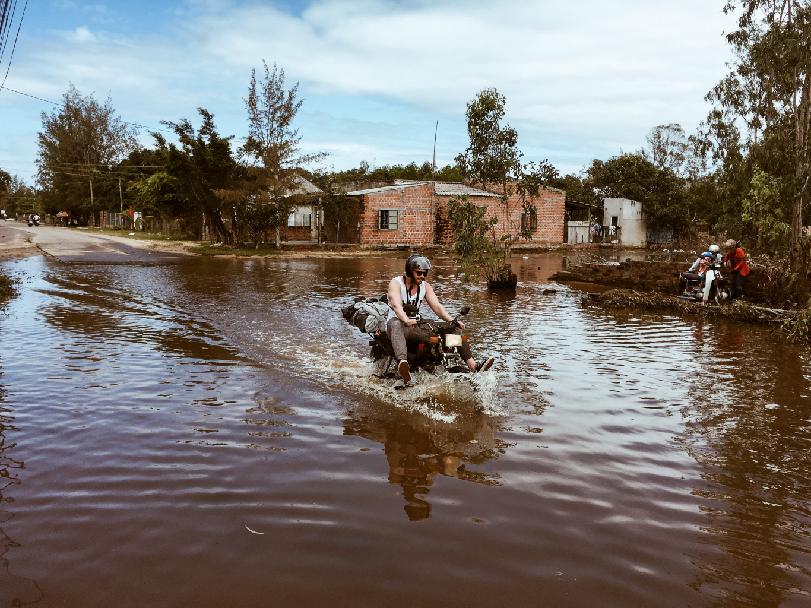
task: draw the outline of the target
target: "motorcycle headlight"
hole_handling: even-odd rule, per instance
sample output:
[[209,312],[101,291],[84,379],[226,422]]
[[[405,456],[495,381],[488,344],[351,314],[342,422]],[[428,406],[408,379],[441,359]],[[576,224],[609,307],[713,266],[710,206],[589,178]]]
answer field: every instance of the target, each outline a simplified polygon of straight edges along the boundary
[[446,334],[445,339],[445,347],[458,347],[462,346],[463,341],[462,340],[462,336],[457,334]]

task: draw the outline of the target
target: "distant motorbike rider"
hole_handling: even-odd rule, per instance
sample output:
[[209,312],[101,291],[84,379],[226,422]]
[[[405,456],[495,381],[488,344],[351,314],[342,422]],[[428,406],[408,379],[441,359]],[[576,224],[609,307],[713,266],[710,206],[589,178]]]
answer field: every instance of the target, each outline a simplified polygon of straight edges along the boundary
[[687,286],[690,281],[695,281],[703,284],[706,279],[706,271],[716,263],[716,254],[709,250],[702,253],[693,263],[687,272],[683,272],[679,274],[679,294],[684,293]]
[[750,271],[743,248],[739,247],[735,240],[729,239],[724,244],[725,254],[722,261],[729,267],[732,274],[730,299],[735,299],[741,296]]
[[713,254],[714,254],[713,263],[719,265],[723,264],[723,257],[720,251],[720,247],[716,244],[712,243],[708,248],[708,251]]
[[[439,301],[427,279],[432,267],[427,257],[415,253],[406,260],[404,274],[391,279],[387,293],[388,304],[390,308],[387,320],[387,330],[398,364],[398,371],[405,384],[410,383],[410,369],[407,357],[407,341],[427,340],[430,335],[428,331],[419,327],[419,308],[424,300],[440,319],[450,322],[454,320]],[[490,357],[478,365],[466,341],[460,348],[460,354],[471,372],[485,371],[492,366],[494,358]],[[457,333],[464,329],[464,323],[457,321],[459,327]]]

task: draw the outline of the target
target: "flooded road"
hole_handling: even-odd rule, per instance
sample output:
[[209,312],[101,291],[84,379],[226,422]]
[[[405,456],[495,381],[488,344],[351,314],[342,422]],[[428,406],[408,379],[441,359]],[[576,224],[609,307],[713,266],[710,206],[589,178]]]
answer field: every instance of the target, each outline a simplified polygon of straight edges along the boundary
[[218,260],[194,258],[163,266],[67,265],[40,257],[2,263],[2,270],[21,279],[21,292],[0,315],[0,606],[381,606],[807,606],[811,601],[811,353],[762,328],[672,317],[583,309],[576,291],[547,281],[563,262],[552,254],[519,259],[520,288],[510,296],[459,283],[450,260],[435,260],[434,289],[452,314],[467,303],[474,353],[496,355],[494,372],[449,384],[419,373],[420,389],[395,393],[386,382],[372,379],[366,338],[341,318],[339,309],[357,295],[380,295],[403,262],[396,258]]

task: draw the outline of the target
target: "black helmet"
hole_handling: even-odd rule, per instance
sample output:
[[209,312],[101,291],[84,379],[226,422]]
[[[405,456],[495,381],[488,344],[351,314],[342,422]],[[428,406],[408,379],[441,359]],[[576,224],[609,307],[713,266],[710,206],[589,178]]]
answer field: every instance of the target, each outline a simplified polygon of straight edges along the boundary
[[419,270],[424,271],[426,276],[428,275],[432,268],[431,264],[427,257],[420,254],[413,254],[407,258],[405,265],[405,275],[409,278],[414,270]]

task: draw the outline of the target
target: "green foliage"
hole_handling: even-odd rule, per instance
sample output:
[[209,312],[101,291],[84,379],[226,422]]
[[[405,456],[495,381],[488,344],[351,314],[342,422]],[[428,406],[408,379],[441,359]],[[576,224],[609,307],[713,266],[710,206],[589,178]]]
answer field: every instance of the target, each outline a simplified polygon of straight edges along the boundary
[[490,232],[498,220],[486,217],[486,208],[470,202],[467,196],[449,198],[447,209],[448,219],[453,229],[455,254],[460,264],[460,274],[465,282],[482,278],[493,278],[499,275],[504,263],[502,246],[491,237]]
[[141,210],[146,215],[177,215],[179,210],[177,203],[183,200],[183,195],[179,192],[180,184],[179,180],[165,171],[160,171],[131,183],[128,188],[128,194],[132,199],[137,209]]
[[42,113],[42,130],[38,135],[38,179],[48,210],[67,209],[75,216],[86,216],[108,206],[107,201],[118,199],[118,173],[113,169],[129,152],[137,148],[137,131],[117,115],[108,97],[102,105],[92,95],[84,96],[71,84],[62,99],[62,104],[50,114]]
[[270,211],[249,211],[255,222],[259,216],[277,230],[277,247],[279,243],[279,230],[285,223],[296,202],[291,195],[296,185],[296,173],[300,166],[309,164],[323,158],[325,154],[303,154],[300,150],[301,138],[297,129],[293,128],[293,122],[303,102],[298,96],[298,82],[287,90],[284,70],[274,64],[272,69],[263,61],[264,77],[257,81],[256,70],[252,70],[246,106],[248,114],[249,133],[241,151],[251,158],[260,169],[253,185],[246,193],[254,204],[272,207]]
[[467,149],[456,157],[457,164],[461,167],[465,177],[475,183],[483,185],[494,183],[500,185],[506,194],[508,180],[520,178],[521,171],[521,159],[523,155],[517,147],[518,132],[509,125],[502,125],[506,102],[505,97],[494,88],[483,89],[468,105],[466,113],[469,142]]
[[753,173],[748,194],[743,200],[741,220],[753,224],[756,239],[757,249],[780,253],[788,253],[790,226],[785,220],[785,212],[781,205],[781,187],[779,181],[761,169],[756,166]]
[[243,221],[249,232],[252,240],[257,248],[264,239],[264,236],[269,229],[275,226],[278,221],[276,214],[278,210],[273,206],[268,204],[252,203],[245,206],[242,212]]
[[[223,137],[216,130],[213,114],[203,108],[197,108],[202,120],[200,127],[196,130],[188,119],[183,119],[176,123],[166,121],[162,123],[174,131],[179,145],[168,143],[160,133],[153,133],[157,146],[157,153],[163,160],[166,175],[175,180],[171,182],[173,201],[198,217],[204,214],[218,239],[229,244],[233,241],[233,235],[223,221],[223,202],[220,193],[232,187],[237,175],[237,166],[231,151],[231,136]],[[164,184],[169,186],[169,181],[165,179]]]
[[[423,180],[427,181],[431,180],[440,181],[457,182],[463,179],[462,169],[456,165],[448,165],[434,169],[431,163],[427,161],[420,165],[413,162],[403,165],[396,164],[381,166],[371,170],[367,162],[362,161],[357,168],[323,174],[323,177],[329,177],[330,182],[337,185],[344,183],[391,183],[398,179],[419,181]],[[324,185],[318,181],[317,176],[312,180],[320,186],[323,190],[327,191]]]
[[35,191],[16,175],[12,175],[0,168],[0,209],[4,209],[8,217],[13,217],[20,213],[32,211],[37,209],[37,200]]
[[795,316],[784,321],[782,325],[782,329],[793,342],[811,342],[811,307],[807,307],[799,311]]
[[803,214],[811,194],[811,46],[811,2],[807,0],[727,0],[723,9],[728,13],[738,13],[737,29],[726,36],[735,54],[731,72],[708,93],[707,99],[715,104],[703,130],[707,141],[705,148],[720,165],[720,190],[724,194],[734,190],[741,198],[750,192],[755,164],[783,183],[778,203],[790,226],[791,263],[804,275],[806,267],[804,238],[802,234]]
[[671,169],[657,167],[641,153],[625,153],[605,161],[595,160],[587,171],[586,183],[597,195],[600,200],[605,197],[614,197],[627,198],[641,202],[648,222],[652,226],[669,226],[678,232],[686,230],[692,214],[687,197],[685,180],[676,175]]

